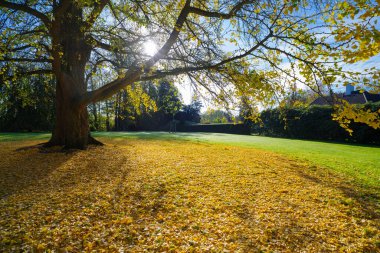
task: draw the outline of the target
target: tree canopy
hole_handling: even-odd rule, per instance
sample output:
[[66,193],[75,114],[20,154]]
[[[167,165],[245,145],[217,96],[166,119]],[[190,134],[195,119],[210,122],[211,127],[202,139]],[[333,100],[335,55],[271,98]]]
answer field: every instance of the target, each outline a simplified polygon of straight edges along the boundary
[[[206,1],[202,0],[154,1],[124,0],[6,0],[0,2],[0,27],[1,31],[0,60],[2,85],[10,85],[21,76],[40,74],[53,74],[56,80],[57,118],[51,144],[72,147],[85,147],[89,141],[88,120],[86,105],[105,99],[136,82],[155,80],[170,76],[187,76],[191,82],[212,94],[219,102],[234,101],[243,95],[254,107],[259,101],[273,106],[290,83],[301,83],[318,92],[319,85],[350,84],[369,87],[378,93],[380,72],[373,68],[366,71],[347,71],[343,64],[365,60],[380,53],[380,37],[377,23],[380,13],[379,3],[370,0],[334,1],[273,0],[269,1],[231,0]],[[88,80],[105,68],[109,69],[109,75],[101,86],[93,90],[88,90]],[[378,114],[372,114],[374,120],[369,123],[379,127]],[[148,46],[156,45],[159,50],[143,50]],[[356,114],[351,110],[347,115]]]

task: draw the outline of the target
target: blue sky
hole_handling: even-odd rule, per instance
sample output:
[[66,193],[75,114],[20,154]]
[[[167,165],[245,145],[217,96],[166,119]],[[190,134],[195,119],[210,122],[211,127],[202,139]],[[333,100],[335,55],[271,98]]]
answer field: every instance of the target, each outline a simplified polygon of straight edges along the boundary
[[[380,66],[380,54],[379,54],[375,56],[374,56],[366,61],[362,61],[352,64],[345,64],[344,67],[345,69],[350,70],[362,72],[366,69],[373,67],[377,67]],[[192,97],[195,93],[191,84],[185,81],[183,84],[176,84],[181,94],[184,103],[186,104],[190,104],[191,102]],[[204,106],[203,105],[202,112],[205,112],[207,109],[207,107],[214,107],[206,101],[202,101]],[[335,90],[338,92],[343,92],[345,88],[342,86],[338,88]]]
[[[358,72],[364,72],[364,70],[373,67],[379,68],[380,64],[380,54],[371,58],[366,61],[361,61],[354,64],[348,64],[340,65],[346,70],[350,70]],[[186,104],[190,103],[191,99],[194,94],[193,88],[191,84],[185,81],[183,85],[177,84],[178,87],[182,95],[183,101]],[[233,51],[237,48],[227,41],[223,47],[224,51]],[[345,20],[349,23],[358,23],[363,22],[363,20],[357,19],[349,20]],[[322,24],[323,24],[323,20],[319,21],[317,19],[317,23],[313,25],[317,27]],[[345,87],[341,86],[335,89],[338,92],[342,91]],[[285,68],[288,62],[285,57],[282,64]],[[326,42],[333,42],[333,36]],[[376,25],[375,23],[376,28],[380,28],[380,22]],[[203,108],[204,111],[207,108]],[[380,18],[375,18],[378,20]],[[311,11],[313,10],[308,10]],[[374,18],[372,21],[373,22]]]

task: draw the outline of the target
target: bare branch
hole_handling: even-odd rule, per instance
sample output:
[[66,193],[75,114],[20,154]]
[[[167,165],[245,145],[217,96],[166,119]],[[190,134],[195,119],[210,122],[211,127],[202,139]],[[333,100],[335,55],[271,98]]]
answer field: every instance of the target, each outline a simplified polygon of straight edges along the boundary
[[16,47],[9,49],[7,50],[10,52],[14,52],[22,50],[33,47],[35,47],[29,44],[27,45]]
[[187,0],[184,7],[181,11],[180,15],[179,15],[173,30],[172,31],[167,41],[166,42],[156,54],[144,64],[145,69],[148,70],[159,60],[168,53],[170,49],[177,39],[189,13],[191,0]]

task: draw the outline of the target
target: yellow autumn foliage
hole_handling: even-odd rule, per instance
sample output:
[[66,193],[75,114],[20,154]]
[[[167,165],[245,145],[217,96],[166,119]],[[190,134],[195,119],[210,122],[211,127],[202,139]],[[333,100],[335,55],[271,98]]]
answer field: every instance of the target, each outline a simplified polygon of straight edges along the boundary
[[376,111],[372,111],[368,109],[366,110],[364,106],[349,104],[346,100],[341,100],[339,104],[335,106],[336,113],[333,114],[333,120],[336,120],[340,125],[342,127],[351,134],[353,131],[350,126],[352,122],[359,123],[363,123],[375,129],[380,129],[380,110]]
[[351,189],[355,193],[355,188],[337,175],[333,175],[320,168],[273,153],[249,148],[179,141],[123,140],[107,140],[105,146],[67,153],[59,153],[35,148],[19,149],[37,142],[0,142],[0,252],[42,252],[49,249],[58,252],[292,252],[376,252],[379,248],[379,212],[370,203],[363,205],[355,196],[344,189]]

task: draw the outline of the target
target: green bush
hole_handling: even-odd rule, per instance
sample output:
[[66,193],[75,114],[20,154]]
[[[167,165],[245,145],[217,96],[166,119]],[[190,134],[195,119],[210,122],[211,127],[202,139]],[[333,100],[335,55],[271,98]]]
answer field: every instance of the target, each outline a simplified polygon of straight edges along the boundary
[[182,132],[207,132],[220,133],[241,134],[250,134],[250,130],[248,126],[244,124],[238,124],[228,123],[226,124],[199,124],[187,125],[181,124],[177,126],[177,131]]
[[[330,140],[337,141],[345,141],[370,144],[380,144],[380,130],[376,130],[364,124],[358,123],[354,123],[350,126],[354,131],[352,136],[340,126],[338,122],[332,120],[333,107],[329,106],[311,106],[307,108],[288,108],[280,109],[278,108],[266,110],[261,113],[262,124],[253,124],[252,128],[252,132],[257,134],[269,136],[305,139]],[[365,107],[374,111],[380,109],[380,103],[369,103]]]

